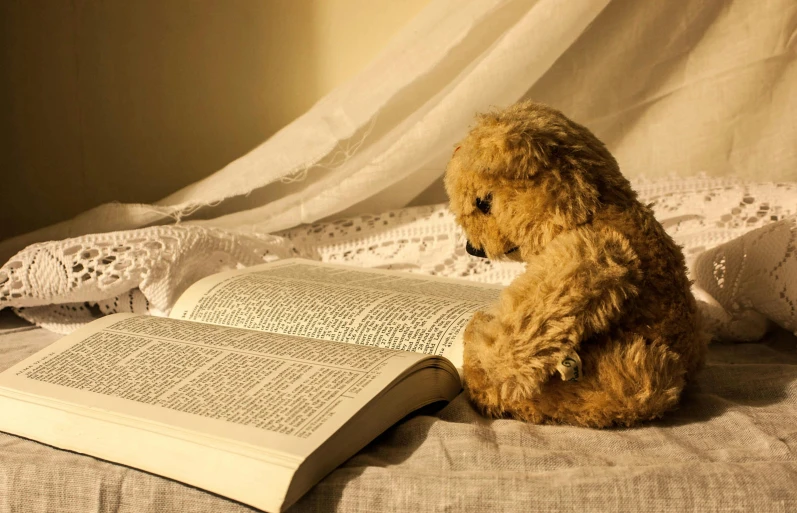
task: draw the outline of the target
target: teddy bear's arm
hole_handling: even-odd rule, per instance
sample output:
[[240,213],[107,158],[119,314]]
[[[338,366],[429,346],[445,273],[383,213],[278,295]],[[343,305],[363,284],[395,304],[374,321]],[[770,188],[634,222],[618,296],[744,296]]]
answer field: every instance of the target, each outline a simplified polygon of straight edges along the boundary
[[568,337],[577,341],[596,332],[605,331],[621,312],[626,300],[637,295],[641,276],[638,258],[625,237],[613,230],[595,231],[589,228],[582,228],[558,237],[527,265],[526,271],[507,288],[501,302],[500,311],[503,318],[519,334],[531,328],[541,336],[541,331],[548,331],[557,323],[569,333]]
[[527,270],[504,290],[499,304],[492,314],[475,315],[465,332],[465,367],[480,367],[484,377],[496,383],[509,383],[500,387],[502,394],[512,394],[516,386],[532,395],[549,379],[563,359],[579,348],[581,342],[593,334],[607,330],[611,322],[622,314],[624,302],[636,295],[639,278],[638,259],[625,238],[614,231],[595,231],[584,227],[558,237],[528,264]]

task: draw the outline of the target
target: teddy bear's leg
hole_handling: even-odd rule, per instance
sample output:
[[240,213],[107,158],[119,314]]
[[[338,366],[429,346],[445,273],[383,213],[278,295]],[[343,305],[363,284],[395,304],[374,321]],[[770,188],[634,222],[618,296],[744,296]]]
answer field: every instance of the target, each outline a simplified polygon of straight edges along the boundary
[[[518,395],[501,397],[502,387],[494,386],[493,377],[487,375],[483,367],[470,368],[466,385],[473,401],[484,415],[495,417],[508,413],[517,418],[534,423],[559,423],[599,428],[614,425],[632,425],[637,422],[658,418],[676,406],[685,384],[686,370],[679,356],[665,345],[656,341],[648,342],[638,335],[628,334],[626,340],[599,337],[582,346],[580,353],[582,373],[580,381],[565,381],[555,373],[532,398]],[[494,343],[497,326],[493,318],[479,313],[477,322],[469,326],[469,335],[480,337],[481,342]]]
[[675,407],[685,384],[685,369],[678,355],[663,344],[645,340],[638,335],[628,334],[626,340],[606,338],[584,346],[582,353],[583,373],[581,381],[565,381],[554,375],[545,385],[538,399],[531,407],[519,405],[525,416],[535,419],[542,417],[545,421],[594,427],[606,427],[614,424],[629,426],[637,422],[657,418]]

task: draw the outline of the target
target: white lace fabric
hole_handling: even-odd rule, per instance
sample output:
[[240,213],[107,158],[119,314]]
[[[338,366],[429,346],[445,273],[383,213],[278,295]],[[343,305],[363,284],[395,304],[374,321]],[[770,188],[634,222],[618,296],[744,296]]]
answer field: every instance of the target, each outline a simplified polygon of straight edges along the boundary
[[[29,246],[9,260],[0,270],[0,308],[11,307],[23,318],[54,331],[66,334],[101,314],[128,312],[167,315],[178,296],[193,282],[213,273],[293,256],[356,266],[386,268],[493,283],[507,284],[523,270],[522,263],[491,261],[470,256],[464,251],[464,238],[446,204],[403,209],[298,227],[271,235],[245,234],[201,226],[176,225],[91,235]],[[655,212],[669,234],[683,247],[695,284],[695,293],[716,339],[753,340],[760,337],[772,322],[793,332],[797,329],[797,241],[797,183],[758,183],[729,178],[696,177],[633,181],[642,202],[653,203]]]
[[128,312],[167,315],[177,298],[190,284],[213,273],[298,255],[291,243],[280,237],[243,235],[207,228],[183,226],[162,226],[128,231],[89,235],[65,240],[31,245],[0,268],[0,307],[14,307],[19,315],[29,321],[60,333],[70,332],[101,314]]

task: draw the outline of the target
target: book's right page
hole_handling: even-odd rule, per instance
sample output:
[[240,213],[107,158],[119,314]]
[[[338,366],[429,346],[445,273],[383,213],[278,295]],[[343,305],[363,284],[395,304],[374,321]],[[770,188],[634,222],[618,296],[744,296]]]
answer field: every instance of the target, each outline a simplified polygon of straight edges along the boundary
[[178,300],[169,317],[174,318],[319,339],[373,346],[445,356],[460,370],[462,366],[462,337],[464,329],[474,312],[486,309],[498,299],[502,286],[399,272],[334,265],[299,259],[288,259],[240,270],[222,273],[208,277],[191,286]]

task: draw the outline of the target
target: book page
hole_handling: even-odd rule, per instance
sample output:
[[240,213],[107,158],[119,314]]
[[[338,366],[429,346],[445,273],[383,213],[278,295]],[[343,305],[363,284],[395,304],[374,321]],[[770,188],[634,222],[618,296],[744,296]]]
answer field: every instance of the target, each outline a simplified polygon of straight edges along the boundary
[[92,413],[116,415],[118,423],[135,422],[182,437],[191,432],[206,444],[265,447],[274,452],[304,458],[405,371],[425,357],[376,347],[360,348],[345,344],[155,317],[118,314],[100,320],[59,341],[0,375],[0,388],[53,399],[65,408],[88,408]]
[[399,272],[346,267],[296,259],[290,259],[236,271],[232,271],[205,278],[188,289],[178,301],[170,317],[220,325],[234,326],[269,332],[444,356],[460,369],[462,365],[462,332],[475,311],[485,309],[497,300],[503,287]]

